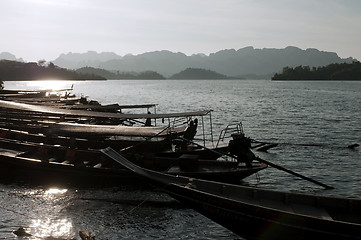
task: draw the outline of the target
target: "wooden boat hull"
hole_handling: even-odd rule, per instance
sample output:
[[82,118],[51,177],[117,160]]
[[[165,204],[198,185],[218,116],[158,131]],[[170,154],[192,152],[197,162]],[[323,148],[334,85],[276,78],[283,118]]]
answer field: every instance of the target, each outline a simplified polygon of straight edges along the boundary
[[123,157],[110,149],[103,150],[103,152],[133,172],[151,181],[173,197],[207,217],[234,232],[242,237],[252,240],[264,239],[277,240],[325,239],[332,240],[361,240],[361,199],[352,199],[310,195],[260,189],[203,180],[170,175],[141,168],[128,161]]
[[[75,151],[54,146],[48,149],[39,147],[34,151],[28,151],[34,147],[29,144],[23,144],[23,149],[17,148],[0,148],[0,179],[10,181],[18,179],[28,183],[35,183],[94,186],[97,185],[108,185],[112,186],[116,185],[144,185],[143,179],[125,168],[114,162],[99,151],[83,150],[79,150]],[[167,172],[173,175],[180,175],[218,181],[235,183],[250,175],[266,168],[266,165],[262,164],[252,167],[241,167],[237,168],[237,162],[206,161],[202,160],[193,162],[182,161],[182,159],[151,159],[143,158],[139,163],[143,166]]]
[[208,148],[204,148],[200,147],[194,148],[191,147],[184,150],[174,151],[167,151],[159,152],[155,154],[158,157],[170,157],[175,158],[179,157],[184,154],[192,154],[196,155],[201,159],[217,159],[221,157],[228,152],[228,145],[225,146],[212,148],[213,147]]
[[0,100],[0,108],[17,110],[20,111],[34,112],[46,114],[49,114],[53,116],[58,116],[62,115],[82,117],[103,118],[110,119],[108,118],[117,119],[145,119],[149,118],[153,119],[158,118],[158,119],[167,118],[190,117],[191,116],[204,116],[209,114],[212,111],[210,110],[191,112],[172,113],[158,114],[129,114],[111,113],[88,111],[84,110],[80,110],[60,109],[55,107],[43,106],[21,103],[16,103],[16,102]]
[[126,169],[94,168],[83,167],[66,164],[46,163],[39,160],[20,158],[16,158],[9,156],[0,155],[0,162],[1,166],[0,171],[0,178],[2,182],[9,183],[18,182],[31,185],[64,186],[80,186],[89,187],[110,186],[133,185],[145,185],[144,181],[134,174]]
[[[32,145],[33,148],[40,144],[51,145],[57,145],[65,147],[75,147],[78,149],[97,149],[111,147],[118,150],[135,145],[135,141],[115,140],[105,140],[101,141],[93,140],[95,141],[78,138],[56,137],[52,137],[36,134],[32,134],[21,131],[15,131],[4,128],[0,128],[0,144],[6,148],[13,149],[19,149],[23,151],[30,151],[31,147],[25,145]],[[203,159],[214,160],[220,157],[228,151],[228,146],[207,149],[201,148],[190,149],[178,151],[171,151],[172,147],[172,142],[167,140],[163,140],[161,141],[150,141],[144,142],[134,147],[127,149],[124,153],[154,153],[154,157],[165,158],[178,158],[184,154],[192,154],[197,155],[199,159]]]
[[46,132],[47,135],[73,136],[79,137],[92,138],[97,138],[107,136],[115,136],[138,137],[148,138],[157,137],[170,137],[171,133],[174,136],[178,134],[183,134],[187,126],[178,127],[178,128],[159,127],[151,126],[152,127],[136,126],[110,125],[101,125],[66,123],[58,123],[50,125]]
[[144,138],[121,138],[123,137],[108,139],[94,139],[76,138],[60,136],[48,136],[36,134],[32,134],[23,132],[24,129],[21,126],[10,129],[0,128],[0,138],[17,140],[30,142],[37,143],[41,143],[55,145],[59,145],[69,147],[74,147],[82,149],[98,149],[107,147],[111,147],[115,149],[120,150],[125,148],[129,148],[126,152],[156,152],[167,151],[172,148],[172,144],[171,139],[164,138],[162,139],[154,139],[154,141],[145,141]]
[[275,211],[271,209],[258,207],[257,205],[245,203],[240,205],[238,201],[233,201],[225,198],[221,198],[216,195],[209,194],[182,186],[174,184],[171,184],[165,187],[164,191],[174,198],[191,207],[198,212],[232,231],[245,239],[256,240],[262,239],[273,240],[294,240],[315,239],[342,240],[361,239],[360,235],[354,233],[359,233],[361,229],[360,225],[345,224],[333,221],[328,221],[305,217],[298,215],[291,214],[286,212]]

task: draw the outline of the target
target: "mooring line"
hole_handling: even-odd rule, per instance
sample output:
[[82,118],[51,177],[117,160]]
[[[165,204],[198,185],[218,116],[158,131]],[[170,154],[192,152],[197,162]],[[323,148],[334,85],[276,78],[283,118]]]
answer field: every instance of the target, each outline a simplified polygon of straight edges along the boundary
[[[151,199],[151,195],[149,195],[149,196],[136,206],[132,208],[132,209],[128,211],[121,215],[124,217],[128,217],[135,211],[141,207],[148,201]],[[115,223],[118,222],[119,217],[118,219],[115,220],[108,225],[110,228],[110,226],[114,226]],[[162,188],[155,188],[154,191],[160,191],[166,187],[167,187],[167,185]],[[98,232],[97,235],[101,235],[105,230]]]
[[345,146],[333,146],[332,144],[324,143],[299,143],[281,142],[270,142],[260,141],[253,139],[251,139],[253,143],[268,144],[288,145],[300,146],[311,147],[325,147],[332,148],[349,149],[353,149],[360,146],[360,145],[356,143]]

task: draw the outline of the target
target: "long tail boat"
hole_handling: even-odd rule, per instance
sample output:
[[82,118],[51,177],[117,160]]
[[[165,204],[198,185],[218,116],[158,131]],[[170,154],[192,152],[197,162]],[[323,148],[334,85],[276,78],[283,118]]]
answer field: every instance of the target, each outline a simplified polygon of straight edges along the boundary
[[[65,148],[60,146],[53,146],[37,145],[30,143],[15,144],[11,141],[2,140],[0,143],[0,179],[10,181],[19,179],[26,183],[33,183],[75,185],[84,185],[88,187],[99,185],[131,185],[146,184],[137,175],[117,164],[113,160],[97,150],[81,150]],[[157,158],[145,157],[134,159],[135,162],[145,167],[168,173],[174,175],[181,175],[206,179],[237,183],[244,178],[257,172],[267,167],[265,164],[257,164],[250,167],[242,165],[236,162],[225,161],[203,160],[194,158],[194,155],[185,155],[178,158]]]
[[99,149],[110,146],[115,149],[122,150],[122,153],[139,153],[146,152],[161,158],[178,158],[184,154],[190,154],[197,155],[201,159],[205,159],[214,160],[220,157],[228,151],[228,146],[224,146],[216,148],[207,149],[200,147],[195,148],[195,147],[188,148],[184,150],[174,151],[168,148],[164,151],[159,148],[159,144],[150,142],[140,142],[138,145],[134,146],[134,142],[127,143],[123,140],[111,139],[89,139],[58,136],[47,136],[43,134],[36,134],[23,131],[4,128],[0,128],[0,140],[1,144],[7,145],[11,144],[11,149],[24,149],[25,145],[27,150],[30,148],[26,145],[30,145],[34,148],[40,147],[48,148],[52,146],[60,146],[64,148],[77,148],[78,150]]
[[[226,132],[230,130],[229,126],[221,132],[218,142],[214,146],[212,127],[211,110],[191,112],[155,114],[125,114],[121,112],[122,109],[137,108],[149,108],[154,107],[154,113],[156,104],[130,105],[123,105],[113,104],[110,108],[116,111],[114,112],[102,111],[109,108],[107,106],[103,106],[98,103],[92,104],[87,100],[79,104],[71,104],[67,105],[56,103],[52,105],[43,104],[41,105],[24,103],[23,99],[30,99],[24,97],[18,102],[4,100],[0,100],[0,111],[3,113],[0,119],[0,127],[33,133],[42,133],[48,135],[50,134],[65,137],[82,138],[86,139],[91,138],[105,141],[111,143],[116,142],[111,140],[122,141],[124,144],[118,147],[115,145],[107,145],[117,149],[128,147],[145,140],[152,142],[151,149],[155,144],[151,140],[155,140],[164,147],[155,149],[153,151],[162,152],[167,150],[168,154],[180,155],[171,150],[172,145],[177,145],[173,140],[175,136],[185,134],[191,135],[188,139],[193,140],[195,136],[187,133],[191,130],[190,124],[196,121],[195,117],[201,117],[202,128],[199,132],[202,139],[196,139],[202,141],[204,146],[217,149],[223,152],[227,147],[228,143],[221,145],[219,140],[225,140]],[[50,90],[28,91],[23,90],[24,96],[31,96],[35,94],[41,94],[45,95]],[[206,131],[203,116],[209,116],[210,125]],[[235,131],[239,133],[243,132],[242,126],[237,122]],[[142,127],[152,118],[153,126]],[[185,150],[184,146],[191,146],[188,144],[181,143],[176,147],[181,147]],[[14,93],[21,94],[21,91],[8,91]],[[211,145],[206,145],[206,141],[210,141]],[[59,91],[70,91],[72,88]],[[110,135],[115,136],[115,138],[109,138]],[[99,148],[106,147],[102,144]],[[265,146],[267,150],[271,146]],[[199,150],[199,146],[197,146],[196,150]],[[166,135],[170,138],[165,139]],[[215,153],[214,157],[219,156]],[[44,95],[43,99],[47,99]],[[207,151],[208,155],[211,151]]]
[[124,120],[131,119],[166,119],[180,117],[200,116],[207,115],[211,110],[198,111],[194,112],[169,113],[157,114],[145,113],[147,114],[137,114],[115,113],[102,112],[71,109],[63,109],[51,106],[45,106],[14,102],[10,101],[0,100],[0,108],[22,111],[33,112],[41,113],[46,115],[61,116],[69,116],[86,117],[97,118],[116,119],[120,119]]
[[253,240],[263,239],[274,240],[293,240],[316,239],[339,240],[361,240],[361,199],[341,198],[295,193],[262,189],[222,183],[179,176],[174,176],[142,168],[132,163],[111,149],[106,149],[102,151],[123,166],[152,182],[166,193],[207,217],[246,239]]
[[[106,141],[108,145],[119,149],[135,145],[136,143],[147,141],[144,145],[152,145],[147,148],[157,152],[171,149],[171,140],[176,136],[186,133],[188,128],[187,124],[190,117],[195,116],[203,116],[209,114],[211,110],[192,112],[158,114],[130,114],[102,112],[82,110],[64,109],[51,106],[43,106],[0,100],[0,108],[4,113],[0,120],[0,127],[25,131],[32,133],[40,133],[53,136],[84,138],[86,139]],[[93,121],[95,124],[84,124],[64,122],[57,123],[55,118],[59,118],[60,121],[66,117],[77,118],[80,120],[85,117],[89,121]],[[132,126],[116,125],[104,125],[98,124],[99,122],[115,120],[125,124],[130,124],[137,123]],[[37,114],[35,119],[21,119],[15,117],[20,113],[25,114]],[[154,119],[153,126],[144,126],[149,119]],[[166,123],[158,126],[155,119],[159,119],[163,122],[168,119]],[[45,115],[48,119],[44,120],[38,118]],[[183,118],[182,121],[174,120],[178,118]],[[138,121],[138,119],[144,119],[144,122]],[[115,143],[119,144],[119,146],[112,145]],[[53,119],[49,119],[50,115]]]

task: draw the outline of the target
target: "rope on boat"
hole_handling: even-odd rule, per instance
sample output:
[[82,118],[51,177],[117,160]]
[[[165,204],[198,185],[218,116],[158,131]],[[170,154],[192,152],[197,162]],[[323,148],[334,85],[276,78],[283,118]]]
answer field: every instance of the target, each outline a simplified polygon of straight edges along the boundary
[[257,182],[257,184],[259,184],[261,180],[259,173],[258,172],[256,173],[255,174]]

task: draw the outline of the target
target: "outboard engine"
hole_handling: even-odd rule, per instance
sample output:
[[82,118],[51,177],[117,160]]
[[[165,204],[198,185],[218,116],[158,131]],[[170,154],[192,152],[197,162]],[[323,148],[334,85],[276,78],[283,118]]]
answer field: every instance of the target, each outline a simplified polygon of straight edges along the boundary
[[192,142],[197,132],[198,119],[197,118],[193,121],[192,119],[189,124],[183,135],[183,138],[186,140],[173,140],[173,144],[175,145],[175,150],[178,151],[186,151],[191,146],[190,142]]
[[184,138],[192,141],[194,138],[197,132],[198,119],[197,118],[193,121],[192,119],[189,124],[189,125],[185,131],[183,136]]
[[243,133],[236,133],[231,135],[233,139],[229,141],[229,145],[228,146],[230,154],[236,156],[238,162],[242,162],[246,163],[246,166],[251,166],[252,161],[255,157],[254,153],[250,150],[251,146],[251,139],[247,137],[245,137]]

